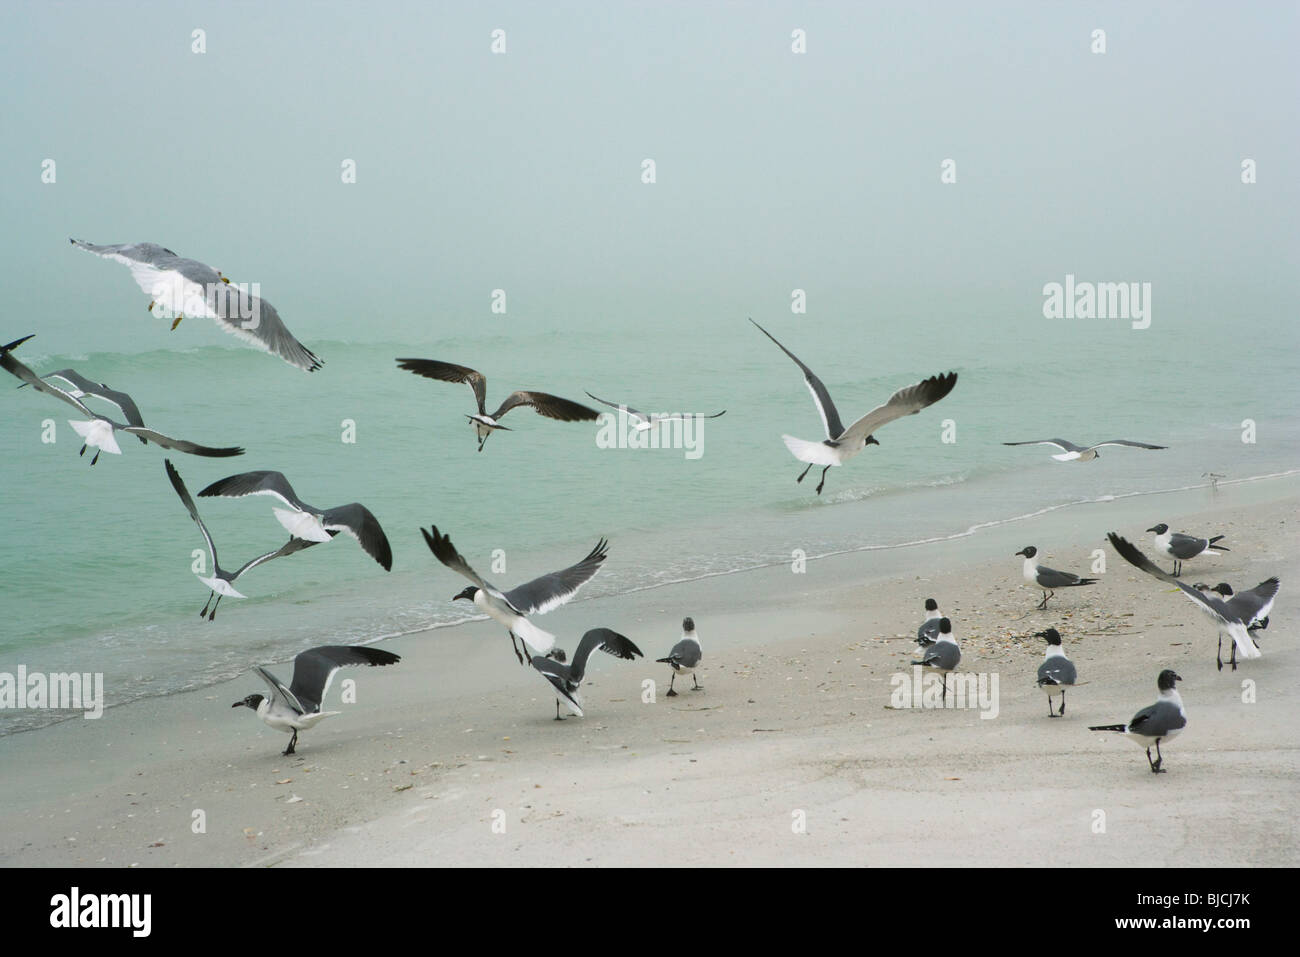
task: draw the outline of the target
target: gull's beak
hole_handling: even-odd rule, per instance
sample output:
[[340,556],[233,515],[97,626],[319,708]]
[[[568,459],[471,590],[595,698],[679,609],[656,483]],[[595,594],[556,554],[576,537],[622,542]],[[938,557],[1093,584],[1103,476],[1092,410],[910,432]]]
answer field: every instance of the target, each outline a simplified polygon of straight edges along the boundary
[[1148,532],[1156,532],[1156,528],[1155,527],[1152,527],[1145,530]]
[[245,706],[245,701],[239,701],[234,703],[231,707],[234,708]]

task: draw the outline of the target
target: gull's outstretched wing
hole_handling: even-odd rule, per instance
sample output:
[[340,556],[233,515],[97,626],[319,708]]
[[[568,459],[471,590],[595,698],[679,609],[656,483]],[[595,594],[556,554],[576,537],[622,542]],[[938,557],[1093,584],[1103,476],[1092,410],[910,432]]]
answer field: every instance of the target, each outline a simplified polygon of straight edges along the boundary
[[597,419],[600,413],[582,404],[543,392],[527,391],[516,391],[511,394],[491,416],[494,420],[498,420],[512,409],[522,406],[531,407],[542,416],[561,421],[588,421]]
[[438,560],[445,566],[461,575],[478,587],[488,591],[497,592],[497,590],[482,578],[478,574],[459,553],[451,542],[448,535],[440,534],[436,526],[432,526],[428,532],[421,527],[421,532],[428,546]]
[[31,338],[33,334],[0,346],[0,366],[28,385],[39,391],[61,399],[91,418],[101,418],[73,395],[45,381],[34,373],[31,369],[12,355],[12,350]]
[[853,423],[842,435],[831,437],[838,441],[849,441],[853,439],[864,439],[873,434],[875,430],[888,423],[905,416],[915,414],[947,396],[953,389],[957,380],[957,373],[951,372],[943,375],[932,376],[922,381],[896,391],[885,404],[881,405]]
[[838,412],[822,381],[800,360],[761,326],[750,317],[751,322],[770,339],[797,364],[804,374],[806,383],[821,416],[828,439],[837,439],[844,431]]
[[1108,446],[1122,446],[1154,450],[1166,449],[1168,447],[1127,440],[1111,440],[1090,446],[1087,450]]
[[174,439],[147,427],[121,427],[119,431],[131,433],[144,440],[150,441],[164,448],[205,457],[230,457],[244,454],[245,450],[241,447],[208,447],[185,440]]
[[165,459],[165,469],[171,483],[193,520],[198,526],[208,547],[212,560],[214,573],[219,566],[216,547],[205,525],[200,517],[196,506],[181,478],[170,461]]
[[[74,397],[80,398],[85,395],[91,395],[107,401],[117,406],[126,419],[127,424],[131,426],[144,426],[143,420],[138,407],[130,395],[113,389],[102,383],[95,383],[70,368],[41,376],[46,380],[57,378],[64,380],[72,387]],[[141,443],[145,442],[144,438],[140,437]]]
[[302,705],[306,706],[308,713],[319,711],[335,673],[342,667],[355,665],[370,666],[387,666],[401,661],[400,656],[381,649],[365,646],[319,646],[299,653],[295,658],[291,692]]
[[579,562],[565,569],[542,576],[517,587],[505,593],[505,597],[522,615],[543,614],[569,601],[583,585],[594,576],[607,555],[608,543],[603,537],[587,556]]
[[471,368],[437,360],[413,358],[400,358],[396,360],[401,368],[427,378],[448,382],[469,384],[473,390],[479,414],[485,414],[486,377]]
[[1003,445],[1010,446],[1031,445],[1046,444],[1054,446],[1065,452],[1082,452],[1087,450],[1087,447],[1080,446],[1063,439],[1036,440],[1032,440],[1013,442],[1004,442]]

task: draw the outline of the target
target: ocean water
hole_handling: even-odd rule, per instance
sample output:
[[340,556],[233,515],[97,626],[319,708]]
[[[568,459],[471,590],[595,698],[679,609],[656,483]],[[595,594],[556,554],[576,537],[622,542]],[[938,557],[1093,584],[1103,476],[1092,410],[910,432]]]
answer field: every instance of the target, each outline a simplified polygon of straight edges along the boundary
[[[43,352],[39,334],[18,355],[41,374],[68,366],[134,396],[148,426],[209,445],[243,445],[248,454],[226,460],[170,455],[192,494],[222,476],[254,469],[282,470],[305,500],[325,507],[360,500],[378,516],[394,548],[394,568],[387,574],[346,537],[256,569],[236,585],[247,600],[226,599],[212,624],[197,615],[208,594],[189,568],[203,538],[165,479],[163,450],[122,438],[122,456],[78,457],[70,407],[29,390],[0,389],[0,509],[6,520],[0,544],[0,670],[104,672],[109,705],[214,683],[321,643],[366,642],[466,620],[473,608],[448,600],[465,584],[429,554],[418,528],[436,523],[487,578],[508,586],[576,561],[603,535],[610,539],[610,559],[579,597],[608,595],[786,560],[799,548],[809,556],[922,542],[933,550],[988,523],[1101,498],[1205,484],[1207,471],[1235,480],[1300,468],[1300,368],[1292,319],[1270,326],[1277,349],[1247,358],[1205,346],[1217,318],[1189,315],[1140,331],[1112,321],[1046,321],[1031,290],[1020,311],[916,319],[755,315],[823,378],[847,422],[921,376],[955,369],[960,381],[942,403],[879,431],[880,444],[828,474],[824,495],[813,494],[819,469],[802,482],[780,435],[820,439],[820,421],[796,367],[740,315],[677,315],[656,328],[597,315],[438,323],[427,335],[388,341],[382,316],[369,322],[365,341],[316,341],[302,316],[285,320],[327,364],[310,376],[189,319],[175,333],[146,316],[117,318],[135,351],[59,355]],[[595,423],[557,423],[517,409],[480,454],[464,414],[474,410],[469,387],[426,380],[396,368],[398,356],[424,356],[472,365],[487,374],[490,406],[514,388],[541,389],[586,402],[584,390],[650,411],[728,412],[699,425],[697,448],[602,448]],[[197,500],[227,569],[283,543],[267,497]],[[1107,449],[1095,463],[1059,464],[1045,447],[1007,448],[1002,441],[1060,436],[1078,441],[1131,438],[1170,446],[1165,452]],[[68,713],[0,711],[0,734],[27,729]],[[11,321],[5,341],[34,330]],[[45,420],[54,420],[56,441],[42,442]],[[1255,442],[1241,441],[1247,418],[1255,422]]]

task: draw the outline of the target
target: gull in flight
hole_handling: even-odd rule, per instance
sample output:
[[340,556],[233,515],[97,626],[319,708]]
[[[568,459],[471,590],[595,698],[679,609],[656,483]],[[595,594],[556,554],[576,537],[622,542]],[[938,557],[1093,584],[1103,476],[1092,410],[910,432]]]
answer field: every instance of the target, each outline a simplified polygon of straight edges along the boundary
[[1007,446],[1032,445],[1052,445],[1062,450],[1061,454],[1053,454],[1052,458],[1059,461],[1088,461],[1101,457],[1097,449],[1108,446],[1122,446],[1152,450],[1164,449],[1168,447],[1126,440],[1112,440],[1089,446],[1080,446],[1063,439],[1050,439],[1013,442],[1003,442]]
[[725,414],[726,410],[711,415],[690,413],[645,413],[624,404],[614,403],[595,396],[588,391],[587,396],[602,404],[620,410],[628,416],[637,431],[646,431],[664,421],[692,419],[707,419],[716,418]]
[[214,319],[219,327],[262,350],[277,355],[292,365],[309,372],[321,368],[322,361],[289,333],[272,304],[246,292],[215,269],[201,262],[180,256],[156,243],[98,245],[72,239],[73,246],[128,266],[138,286],[152,297],[148,310],[160,317],[174,319],[171,329],[175,329],[185,316]]
[[288,505],[288,509],[273,507],[274,516],[291,536],[315,543],[328,542],[340,532],[345,532],[355,539],[368,554],[388,572],[392,567],[392,552],[388,539],[376,518],[365,506],[355,503],[324,509],[307,504],[298,497],[284,475],[277,471],[255,471],[230,476],[213,483],[199,492],[199,497],[226,497],[235,498],[253,495],[269,495]]
[[499,424],[499,420],[512,409],[522,406],[531,407],[542,416],[561,421],[594,421],[600,416],[597,411],[573,401],[542,392],[530,391],[513,391],[495,412],[489,415],[486,411],[486,377],[471,368],[437,360],[413,358],[398,358],[399,367],[425,377],[441,381],[469,384],[474,392],[478,413],[466,415],[475,430],[478,441],[478,452],[482,450],[487,439],[495,430],[512,430]]
[[1224,635],[1232,639],[1233,651],[1230,664],[1235,671],[1238,651],[1243,659],[1259,658],[1263,656],[1252,640],[1248,628],[1266,614],[1280,586],[1279,579],[1275,576],[1261,583],[1249,592],[1226,601],[1215,591],[1202,592],[1195,587],[1180,581],[1171,574],[1162,570],[1136,547],[1113,531],[1107,537],[1119,555],[1131,564],[1155,578],[1173,584],[1219,626],[1219,651],[1216,657],[1217,668],[1222,671],[1221,648]]
[[[317,544],[300,538],[290,538],[286,544],[275,550],[258,556],[250,560],[233,572],[226,572],[219,564],[215,545],[197,510],[196,506],[181,478],[170,461],[165,459],[166,470],[172,485],[205,539],[211,559],[213,574],[207,578],[195,572],[199,580],[210,589],[209,597],[200,613],[200,618],[207,617],[209,621],[215,620],[215,613],[222,597],[245,598],[232,586],[239,578],[254,567],[272,559],[286,556]],[[212,604],[210,615],[207,609]],[[211,603],[214,596],[217,603]]]
[[254,711],[261,720],[274,730],[293,734],[283,756],[294,755],[299,732],[313,727],[325,718],[342,713],[338,711],[321,711],[321,707],[334,675],[341,667],[354,665],[384,666],[400,662],[400,656],[384,650],[360,646],[320,646],[299,653],[295,658],[291,685],[286,687],[273,673],[258,665],[254,669],[272,690],[269,697],[254,693],[233,704],[231,708],[246,707]]
[[[515,639],[519,639],[537,655],[549,655],[555,646],[555,638],[529,621],[527,615],[545,613],[569,601],[586,582],[596,574],[607,553],[607,542],[603,537],[583,560],[565,569],[545,575],[505,592],[488,583],[465,561],[445,534],[441,534],[434,525],[429,531],[420,528],[427,545],[441,563],[474,583],[452,597],[452,601],[466,599],[507,628],[517,657],[521,665],[527,663]],[[564,661],[563,650],[557,650],[556,660]]]
[[640,649],[626,637],[606,628],[595,628],[585,633],[574,654],[571,664],[564,664],[564,653],[555,648],[545,656],[536,655],[531,658],[531,664],[553,687],[556,697],[556,720],[563,720],[560,713],[560,705],[562,700],[571,714],[580,717],[584,715],[577,693],[585,675],[586,664],[593,651],[599,650],[621,659],[632,660],[643,655]]
[[799,359],[751,318],[751,322],[789,356],[804,373],[806,383],[821,416],[827,437],[818,443],[783,435],[786,446],[797,459],[809,464],[796,480],[800,483],[814,465],[824,466],[816,492],[820,494],[824,486],[826,473],[831,466],[839,466],[864,450],[867,446],[880,444],[873,434],[876,429],[899,418],[916,413],[942,399],[951,392],[957,380],[956,372],[934,376],[896,391],[886,403],[874,409],[845,429],[837,410],[822,381]]
[[[214,448],[172,438],[144,426],[139,409],[128,394],[111,389],[102,383],[95,383],[69,368],[40,377],[11,354],[11,350],[32,337],[30,335],[0,347],[0,366],[36,390],[59,398],[89,417],[89,421],[67,420],[84,442],[79,454],[83,455],[88,447],[96,449],[90,464],[96,464],[101,453],[122,454],[114,433],[118,431],[135,435],[144,444],[151,442],[167,449],[207,457],[227,457],[243,454],[244,450],[238,447]],[[81,399],[91,396],[105,400],[117,406],[128,421],[126,425],[92,411]],[[57,379],[67,384],[67,390],[51,383],[49,379]]]

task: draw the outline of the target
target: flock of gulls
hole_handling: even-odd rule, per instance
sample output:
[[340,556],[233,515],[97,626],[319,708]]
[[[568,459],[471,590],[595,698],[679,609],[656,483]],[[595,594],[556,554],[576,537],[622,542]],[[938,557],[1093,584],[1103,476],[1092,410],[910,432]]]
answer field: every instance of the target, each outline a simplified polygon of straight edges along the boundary
[[[609,551],[603,537],[580,562],[504,591],[484,579],[457,550],[446,531],[432,526],[419,529],[435,560],[470,583],[450,600],[465,600],[506,629],[517,661],[544,677],[556,697],[556,721],[563,707],[578,718],[584,715],[579,692],[592,653],[598,650],[625,661],[645,656],[630,638],[603,626],[585,631],[570,659],[556,638],[531,620],[568,602],[599,570]],[[73,246],[126,266],[139,287],[151,297],[147,310],[177,328],[184,318],[212,319],[219,328],[307,373],[321,369],[324,362],[290,333],[275,308],[210,266],[153,243],[97,245],[73,239]],[[288,540],[229,571],[219,563],[215,541],[174,464],[164,459],[166,476],[206,543],[212,574],[195,573],[209,593],[200,615],[212,622],[222,598],[244,598],[234,585],[251,569],[347,534],[386,572],[393,568],[393,549],[375,514],[358,502],[321,509],[302,500],[281,471],[265,470],[237,473],[210,483],[197,494],[202,498],[272,497],[272,512]],[[1156,552],[1174,562],[1168,573],[1116,532],[1107,537],[1118,554],[1146,574],[1175,586],[1218,627],[1217,667],[1222,671],[1222,642],[1228,638],[1233,671],[1239,659],[1259,658],[1258,633],[1265,628],[1280,583],[1275,576],[1240,594],[1226,583],[1188,585],[1180,580],[1183,563],[1227,552],[1222,535],[1203,537],[1173,531],[1163,522],[1151,528]],[[13,354],[31,335],[0,346],[0,365],[26,386],[67,403],[85,418],[69,421],[96,465],[101,453],[122,454],[117,435],[130,435],[168,450],[208,458],[244,455],[244,448],[205,445],[171,437],[146,426],[132,397],[69,368],[39,376]],[[815,493],[823,492],[827,472],[880,442],[874,434],[885,425],[928,408],[951,394],[959,376],[954,372],[933,375],[897,390],[890,398],[846,427],[821,378],[753,319],[749,320],[800,369],[823,425],[825,438],[814,441],[783,435],[787,450],[806,466],[795,481],[801,482],[815,465],[823,469]],[[298,654],[288,687],[263,666],[254,668],[269,688],[269,695],[252,694],[232,706],[252,709],[270,728],[292,735],[284,754],[294,754],[300,732],[339,712],[322,710],[332,678],[341,667],[391,665],[401,661],[394,653],[363,646],[320,646]],[[397,367],[428,379],[471,386],[477,411],[466,414],[481,453],[493,432],[511,430],[500,421],[515,408],[530,408],[544,418],[565,422],[596,421],[602,413],[582,403],[541,391],[514,390],[489,414],[484,374],[464,365],[427,358],[398,358]],[[1167,668],[1158,675],[1159,698],[1124,724],[1093,726],[1090,730],[1122,733],[1146,748],[1151,771],[1164,771],[1160,747],[1184,729],[1187,715],[1175,686],[1180,677]],[[932,598],[916,637],[920,658],[912,663],[942,676],[942,702],[946,705],[947,675],[958,669],[962,655],[950,621]],[[1078,683],[1077,667],[1064,655],[1061,633],[1051,626],[1037,633],[1047,644],[1036,682],[1047,693],[1050,718],[1064,715],[1066,691]],[[1099,580],[1038,564],[1036,545],[1018,551],[1027,585],[1042,590],[1041,611],[1059,589],[1093,585]],[[681,638],[659,662],[671,668],[668,696],[676,696],[675,679],[690,676],[696,691],[703,650],[692,618],[683,620]],[[1120,438],[1085,446],[1059,439],[1006,442],[1007,446],[1050,445],[1061,451],[1051,457],[1062,462],[1092,462],[1106,446],[1159,451],[1163,446]],[[641,432],[686,414],[648,414],[586,393],[595,403],[619,410]],[[87,400],[111,403],[125,423],[93,410]],[[694,418],[718,418],[724,411]]]

